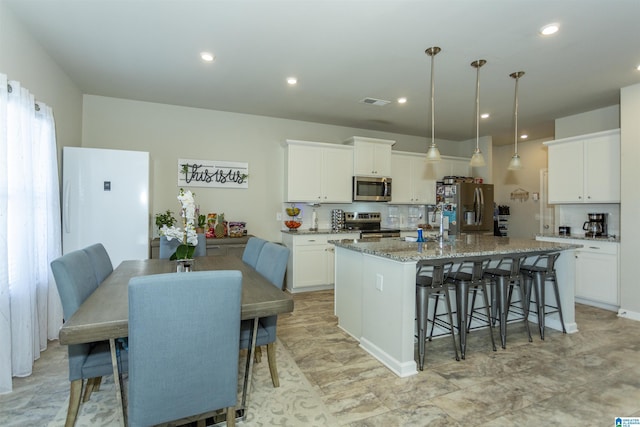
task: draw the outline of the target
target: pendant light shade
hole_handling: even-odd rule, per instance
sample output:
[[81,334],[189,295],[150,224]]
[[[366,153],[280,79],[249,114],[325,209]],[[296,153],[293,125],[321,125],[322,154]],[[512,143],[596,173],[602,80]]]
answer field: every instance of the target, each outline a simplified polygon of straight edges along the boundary
[[481,167],[486,165],[486,163],[482,153],[479,147],[479,123],[480,119],[479,98],[479,94],[480,86],[479,82],[480,68],[485,65],[487,61],[482,59],[472,62],[471,66],[477,69],[476,87],[476,146],[470,162],[470,166],[475,167]]
[[520,71],[509,74],[511,75],[509,76],[515,79],[514,111],[514,136],[515,152],[509,164],[508,170],[517,170],[522,169],[522,165],[520,157],[518,154],[517,143],[518,145],[518,86],[519,78],[523,76],[526,73],[523,71]]
[[425,53],[431,57],[431,78],[430,91],[431,97],[430,101],[431,117],[431,144],[428,149],[426,157],[426,162],[439,162],[441,159],[439,150],[435,143],[434,122],[434,56],[441,51],[441,47],[432,47],[425,50]]

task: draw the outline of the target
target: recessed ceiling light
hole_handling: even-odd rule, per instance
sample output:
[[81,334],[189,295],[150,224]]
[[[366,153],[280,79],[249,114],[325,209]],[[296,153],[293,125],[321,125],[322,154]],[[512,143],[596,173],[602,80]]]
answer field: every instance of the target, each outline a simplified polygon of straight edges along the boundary
[[546,36],[554,34],[559,30],[559,28],[558,24],[554,23],[546,25],[540,29],[540,34]]
[[201,59],[206,62],[213,62],[215,58],[216,57],[212,54],[208,52],[201,52],[200,57],[201,55]]
[[638,65],[636,69],[639,71],[640,71],[640,65]]
[[405,97],[401,97],[396,101],[400,104],[403,104],[407,102],[407,98]]
[[522,139],[527,139],[528,137],[528,135],[527,134],[523,134],[519,137]]
[[297,78],[293,77],[288,77],[287,79],[287,83],[290,85],[294,85],[297,84]]
[[479,116],[483,119],[486,119],[490,117],[490,114],[488,113],[484,113]]

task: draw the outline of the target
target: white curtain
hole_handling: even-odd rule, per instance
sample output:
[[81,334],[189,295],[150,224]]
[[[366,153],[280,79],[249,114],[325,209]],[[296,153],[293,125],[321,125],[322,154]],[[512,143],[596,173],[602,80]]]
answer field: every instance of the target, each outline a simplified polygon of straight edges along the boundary
[[33,95],[18,82],[8,81],[6,75],[0,74],[0,393],[12,391],[12,376],[27,376],[31,374],[33,363],[47,346],[47,339],[56,339],[62,322],[62,308],[49,265],[51,261],[61,255],[61,239],[60,208],[55,125],[51,108],[41,103],[36,104]]

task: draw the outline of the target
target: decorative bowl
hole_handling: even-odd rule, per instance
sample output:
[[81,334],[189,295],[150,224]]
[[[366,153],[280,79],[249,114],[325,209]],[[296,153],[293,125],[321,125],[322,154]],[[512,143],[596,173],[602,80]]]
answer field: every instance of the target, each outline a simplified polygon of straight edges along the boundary
[[[292,217],[296,216],[300,213],[300,209],[296,207],[289,207],[291,208],[286,208],[287,215],[291,216]],[[297,228],[296,226],[295,228]]]
[[293,231],[298,229],[302,224],[302,222],[301,221],[287,220],[289,221],[284,221],[285,226],[289,228],[290,231]]

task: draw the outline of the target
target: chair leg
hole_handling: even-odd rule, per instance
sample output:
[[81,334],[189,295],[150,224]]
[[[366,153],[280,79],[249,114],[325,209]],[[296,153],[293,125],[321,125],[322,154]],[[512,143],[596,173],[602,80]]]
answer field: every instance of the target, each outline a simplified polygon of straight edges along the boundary
[[452,307],[450,299],[450,294],[448,289],[445,285],[444,293],[445,291],[445,296],[447,305],[449,322],[450,324],[452,341],[455,355],[456,362],[460,360],[457,349],[457,344],[456,342],[454,328],[452,312]]
[[[417,286],[416,289],[416,311],[418,335],[418,369],[422,371],[424,367],[425,355],[425,346],[427,322],[428,310],[428,301],[429,297],[425,287]],[[437,310],[437,294],[436,297],[436,305],[434,309],[434,315],[430,337],[433,332],[433,325],[435,321],[435,314]]]
[[558,287],[555,273],[553,273],[553,274],[550,278],[553,282],[554,294],[555,292],[556,303],[558,307],[558,312],[561,323],[563,333],[566,334],[566,330],[565,325],[563,318],[562,309],[560,299],[559,291]]
[[483,281],[481,285],[485,305],[486,315],[489,320],[489,332],[492,344],[492,350],[495,351],[497,350],[493,333],[493,325],[491,322],[491,315],[490,311],[488,298],[487,293],[487,289],[486,285]]
[[[435,298],[435,302],[434,307],[433,316],[431,324],[431,327],[429,335],[429,341],[432,341],[432,338],[436,321],[436,317],[438,306],[439,298],[439,294],[436,293],[434,297]],[[427,316],[427,314],[424,315]]]
[[197,420],[196,425],[198,427],[206,427],[206,420],[204,419],[199,419],[201,420]]
[[83,397],[82,402],[86,402],[90,400],[90,397],[93,391],[98,391],[99,385],[100,387],[101,377],[95,377],[87,380],[87,381]]
[[271,343],[267,344],[267,351],[268,363],[273,385],[275,389],[280,386],[278,374],[277,369],[276,361],[275,342]]
[[71,382],[70,387],[70,392],[68,409],[65,427],[73,427],[75,423],[79,409],[82,393],[83,379],[79,379]]
[[262,355],[262,351],[260,346],[256,346],[254,353],[254,359],[255,363],[260,363],[261,361]]
[[226,419],[226,423],[227,427],[235,427],[235,407],[232,406],[227,408]]

